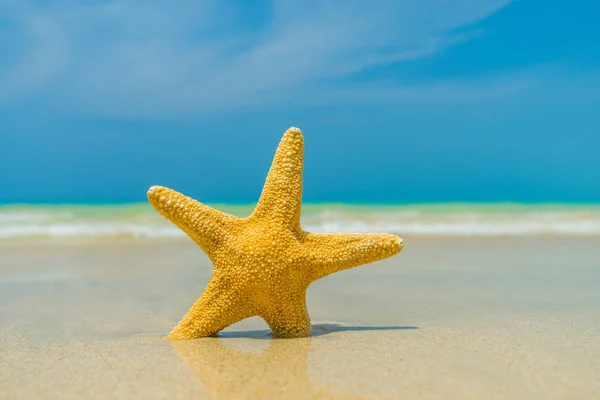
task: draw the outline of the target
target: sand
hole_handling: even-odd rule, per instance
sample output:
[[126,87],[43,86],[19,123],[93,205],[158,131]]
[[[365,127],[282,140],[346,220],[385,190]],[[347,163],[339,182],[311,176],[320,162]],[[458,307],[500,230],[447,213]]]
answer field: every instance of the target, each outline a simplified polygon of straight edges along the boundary
[[330,276],[312,285],[308,293],[308,304],[314,327],[314,337],[302,339],[272,339],[263,320],[248,319],[225,330],[220,337],[170,343],[164,337],[201,293],[212,271],[209,261],[195,245],[185,240],[98,240],[92,241],[8,240],[0,243],[0,399],[149,398],[228,398],[451,399],[592,399],[600,396],[600,237],[539,237],[499,238],[405,238],[406,248],[398,257]]

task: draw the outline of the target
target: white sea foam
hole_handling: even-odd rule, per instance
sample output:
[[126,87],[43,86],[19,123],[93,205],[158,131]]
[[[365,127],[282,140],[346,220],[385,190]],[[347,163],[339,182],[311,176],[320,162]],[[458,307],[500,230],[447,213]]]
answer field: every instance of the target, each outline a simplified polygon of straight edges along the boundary
[[[513,235],[541,235],[545,234],[568,235],[600,235],[600,209],[596,207],[560,207],[556,209],[537,209],[531,206],[506,209],[490,207],[480,210],[475,206],[473,212],[466,206],[454,207],[450,205],[433,210],[417,206],[389,207],[311,207],[303,213],[302,225],[305,230],[316,232],[387,232],[405,235],[482,236]],[[145,206],[117,207],[82,207],[70,209],[66,207],[42,207],[0,208],[0,238],[54,237],[61,238],[88,237],[184,237],[185,234],[150,208]]]
[[69,223],[59,223],[43,225],[30,224],[24,225],[14,225],[0,226],[0,238],[33,237],[106,237],[119,236],[142,237],[172,237],[185,236],[177,227],[164,226],[157,224],[156,226],[131,223],[112,223],[108,222],[103,224]]

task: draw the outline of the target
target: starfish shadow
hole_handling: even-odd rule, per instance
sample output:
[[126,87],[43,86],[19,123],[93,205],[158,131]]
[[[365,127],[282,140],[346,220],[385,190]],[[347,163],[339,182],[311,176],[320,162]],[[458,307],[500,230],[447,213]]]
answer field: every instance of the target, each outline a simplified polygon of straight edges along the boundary
[[[382,331],[405,330],[409,330],[420,329],[416,326],[355,326],[332,323],[325,323],[321,324],[316,324],[312,325],[312,333],[310,337],[315,337],[322,336],[338,332],[369,331]],[[218,334],[219,338],[227,339],[228,338],[243,338],[269,340],[285,340],[285,338],[280,338],[271,334],[271,330],[266,329],[262,330],[234,331],[225,331]]]

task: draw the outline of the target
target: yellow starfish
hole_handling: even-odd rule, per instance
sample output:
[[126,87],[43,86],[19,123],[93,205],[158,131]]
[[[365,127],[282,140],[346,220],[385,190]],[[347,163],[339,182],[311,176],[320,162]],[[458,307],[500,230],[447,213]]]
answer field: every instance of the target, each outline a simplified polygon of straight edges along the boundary
[[190,236],[205,252],[213,263],[214,272],[204,292],[169,335],[169,339],[189,339],[214,335],[228,326],[248,317],[259,316],[265,320],[275,335],[285,337],[298,337],[311,335],[311,326],[306,304],[306,290],[312,282],[336,272],[383,259],[399,253],[403,246],[402,238],[389,234],[320,234],[304,232],[300,226],[304,143],[301,130],[292,127],[286,131],[278,147],[258,204],[250,217],[239,218],[218,211],[171,189],[157,186],[151,187],[148,192],[148,200],[159,212]]

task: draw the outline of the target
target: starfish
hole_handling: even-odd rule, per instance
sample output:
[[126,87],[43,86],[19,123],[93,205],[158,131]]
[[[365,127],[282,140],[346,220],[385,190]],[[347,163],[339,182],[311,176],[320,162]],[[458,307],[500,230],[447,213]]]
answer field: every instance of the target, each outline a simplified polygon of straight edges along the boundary
[[276,337],[302,337],[311,335],[311,325],[306,303],[306,290],[312,282],[334,273],[395,255],[403,248],[403,240],[394,235],[373,233],[355,234],[311,233],[303,231],[300,225],[304,147],[304,139],[300,129],[292,127],[286,131],[278,147],[258,203],[250,216],[241,218],[221,212],[169,188],[152,186],[147,193],[149,201],[160,213],[186,233],[207,255],[214,265],[213,274],[204,292],[167,337],[175,340],[213,336],[228,326],[246,318],[258,316],[264,319]]

